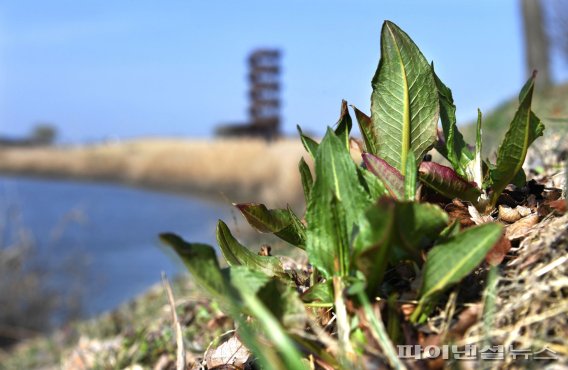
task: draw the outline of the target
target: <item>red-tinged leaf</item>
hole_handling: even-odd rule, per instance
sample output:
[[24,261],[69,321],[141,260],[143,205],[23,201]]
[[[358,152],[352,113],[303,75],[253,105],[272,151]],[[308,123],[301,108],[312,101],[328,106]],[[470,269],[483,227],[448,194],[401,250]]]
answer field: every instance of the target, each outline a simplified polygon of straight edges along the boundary
[[370,153],[363,153],[362,156],[365,164],[368,169],[379,178],[392,197],[398,200],[404,200],[404,189],[405,188],[403,175],[395,168],[390,165],[384,160]]
[[246,247],[240,244],[234,237],[227,226],[223,221],[219,220],[217,227],[217,240],[222,253],[229,266],[245,266],[250,269],[264,274],[270,277],[286,278],[288,276],[283,269],[281,261],[277,257],[271,256],[260,256]]
[[567,209],[568,203],[566,199],[556,199],[558,200],[554,200],[547,203],[544,204],[546,204],[555,211],[558,215],[562,215],[566,213]]
[[378,149],[377,145],[378,139],[372,125],[371,118],[352,105],[361,133],[365,142],[366,151],[371,153],[376,154]]
[[474,182],[469,182],[461,178],[452,168],[433,162],[422,162],[419,169],[420,180],[429,187],[437,191],[443,195],[451,199],[456,198],[472,202],[476,202],[481,193],[480,190]]
[[233,204],[239,209],[250,225],[260,232],[265,233],[272,233],[285,241],[304,250],[305,240],[305,229],[298,217],[289,209],[268,209],[264,204],[248,203],[241,204]]
[[485,258],[486,262],[492,266],[496,266],[500,264],[503,260],[505,256],[511,248],[511,243],[509,239],[504,235],[503,235],[499,241],[493,247],[488,253]]
[[349,114],[347,102],[343,99],[342,102],[339,120],[338,119],[336,130],[335,128],[335,133],[345,144],[348,151],[350,147],[349,138],[350,133],[352,126],[352,120]]

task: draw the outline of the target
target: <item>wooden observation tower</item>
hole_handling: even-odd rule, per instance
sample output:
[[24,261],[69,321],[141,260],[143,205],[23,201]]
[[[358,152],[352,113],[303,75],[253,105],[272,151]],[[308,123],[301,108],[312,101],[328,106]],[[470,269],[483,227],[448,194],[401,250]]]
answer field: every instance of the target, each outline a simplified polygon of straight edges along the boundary
[[249,69],[249,73],[248,77],[250,86],[249,93],[249,122],[241,124],[228,124],[217,127],[216,134],[220,136],[253,136],[262,137],[270,140],[279,136],[280,132],[280,60],[281,54],[279,50],[275,49],[257,49],[250,54],[248,59]]

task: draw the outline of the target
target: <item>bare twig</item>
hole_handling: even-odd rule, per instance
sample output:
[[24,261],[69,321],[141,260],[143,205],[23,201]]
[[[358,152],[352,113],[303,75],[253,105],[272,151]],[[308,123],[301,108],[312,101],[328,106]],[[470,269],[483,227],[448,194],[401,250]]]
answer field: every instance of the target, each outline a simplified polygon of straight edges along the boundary
[[184,370],[186,367],[186,358],[183,337],[182,329],[177,316],[176,310],[176,306],[171,286],[164,271],[162,273],[162,281],[167,294],[169,303],[171,308],[172,320],[176,337],[177,350],[176,355],[177,355],[176,368],[178,370]]

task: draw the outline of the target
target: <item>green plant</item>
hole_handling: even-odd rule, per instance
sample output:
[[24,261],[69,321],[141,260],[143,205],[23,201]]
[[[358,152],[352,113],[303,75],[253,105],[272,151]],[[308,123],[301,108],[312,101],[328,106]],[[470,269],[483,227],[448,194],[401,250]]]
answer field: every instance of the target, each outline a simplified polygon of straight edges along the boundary
[[[519,109],[501,146],[496,165],[481,161],[481,114],[478,123],[478,138],[473,152],[466,144],[456,125],[455,110],[450,90],[442,83],[413,41],[393,23],[386,21],[381,36],[381,59],[372,82],[371,117],[354,108],[367,152],[363,154],[364,167],[355,163],[349,152],[352,122],[346,101],[342,102],[340,116],[335,129],[329,128],[320,143],[299,132],[302,142],[315,164],[315,177],[303,158],[299,165],[307,208],[304,222],[290,209],[270,209],[261,204],[236,204],[251,225],[260,232],[271,233],[306,252],[311,268],[309,272],[286,270],[277,256],[260,256],[236,240],[225,223],[219,221],[216,237],[229,268],[221,269],[212,246],[188,243],[173,234],[163,234],[162,239],[174,248],[198,282],[205,287],[238,324],[242,340],[251,349],[266,368],[284,369],[306,367],[309,354],[333,367],[361,366],[362,362],[356,354],[368,354],[372,337],[386,356],[391,366],[402,369],[405,365],[393,355],[392,342],[401,330],[396,314],[396,296],[402,293],[396,282],[410,285],[410,280],[397,272],[399,268],[410,268],[412,278],[422,278],[422,286],[414,295],[419,302],[410,319],[413,324],[425,321],[444,292],[470,274],[502,236],[500,224],[492,223],[461,230],[458,222],[451,222],[446,212],[436,204],[421,203],[417,190],[420,183],[449,198],[457,197],[483,208],[494,205],[500,193],[509,182],[523,180],[521,167],[528,147],[542,132],[542,125],[529,108],[534,84],[534,75],[521,91]],[[306,325],[311,322],[318,307],[331,307],[336,317],[337,344],[326,349],[323,339],[305,335]],[[393,313],[387,329],[373,311],[375,299],[389,297]],[[425,154],[435,146],[453,167],[423,161]],[[357,322],[363,316],[369,324],[363,331]],[[436,129],[441,118],[443,134]],[[262,345],[265,341],[271,342],[274,347]]]

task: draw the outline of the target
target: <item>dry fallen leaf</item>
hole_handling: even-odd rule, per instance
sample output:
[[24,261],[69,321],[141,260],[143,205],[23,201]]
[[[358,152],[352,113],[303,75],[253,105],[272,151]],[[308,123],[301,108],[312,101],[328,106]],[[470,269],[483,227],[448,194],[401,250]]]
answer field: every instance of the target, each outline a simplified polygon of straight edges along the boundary
[[[440,346],[443,340],[446,342],[453,342],[456,340],[462,339],[465,333],[470,327],[476,323],[480,316],[482,311],[482,306],[478,303],[468,307],[461,312],[453,323],[444,340],[441,334],[437,334],[420,337],[420,344],[423,348],[429,346]],[[429,370],[433,370],[442,369],[446,363],[442,355],[428,360],[426,363]]]
[[498,216],[499,214],[499,219],[508,223],[513,223],[521,219],[521,216],[519,212],[516,208],[512,208],[508,206],[504,205],[499,205]]
[[517,206],[516,208],[519,213],[522,216],[520,217],[525,217],[531,214],[532,212],[530,208],[529,207],[521,206]]
[[522,206],[517,206],[513,208],[506,205],[499,205],[499,219],[500,219],[508,223],[513,223],[524,217],[528,216],[531,212],[530,208]]
[[251,356],[251,352],[240,342],[236,335],[234,335],[217,347],[208,352],[205,359],[207,366],[210,369],[226,365],[230,365],[237,368],[243,368]]
[[554,210],[554,212],[558,215],[562,215],[566,213],[568,204],[566,200],[567,199],[559,199],[549,202],[548,205],[549,207]]
[[538,223],[539,218],[537,214],[532,214],[525,217],[510,225],[506,229],[506,236],[509,240],[513,240],[520,239],[527,235],[530,231],[532,227]]
[[469,214],[465,205],[460,205],[455,203],[451,203],[445,206],[445,210],[448,214],[451,220],[458,220],[463,228],[473,226],[474,224],[470,218],[470,214]]
[[499,241],[493,247],[486,256],[485,259],[487,263],[493,266],[499,265],[503,260],[508,251],[511,249],[511,243],[509,239],[503,235]]
[[477,225],[479,225],[485,223],[492,222],[493,218],[489,215],[481,215],[477,209],[473,206],[468,206],[468,211],[471,221]]

